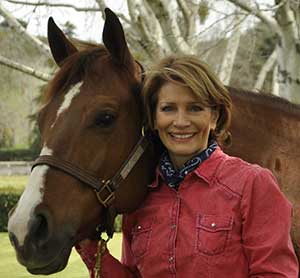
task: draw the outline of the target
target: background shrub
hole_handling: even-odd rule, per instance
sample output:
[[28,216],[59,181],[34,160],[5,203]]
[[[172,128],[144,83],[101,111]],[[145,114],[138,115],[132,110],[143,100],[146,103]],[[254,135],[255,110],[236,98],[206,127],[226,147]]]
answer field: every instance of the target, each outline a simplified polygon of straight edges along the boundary
[[38,156],[39,152],[39,150],[35,149],[0,149],[0,161],[33,161]]
[[0,232],[5,232],[7,231],[8,215],[9,211],[16,205],[21,193],[19,192],[8,192],[7,189],[2,190],[1,188],[0,195]]

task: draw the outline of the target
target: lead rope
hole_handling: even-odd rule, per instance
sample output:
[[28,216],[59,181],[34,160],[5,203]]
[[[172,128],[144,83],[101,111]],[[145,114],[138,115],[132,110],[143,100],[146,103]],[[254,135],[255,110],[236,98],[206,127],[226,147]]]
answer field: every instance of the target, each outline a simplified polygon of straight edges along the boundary
[[109,238],[106,240],[105,240],[101,238],[100,239],[98,242],[97,249],[97,253],[95,254],[96,260],[95,266],[94,269],[94,278],[101,278],[101,260],[103,255],[106,250],[107,246],[107,244],[110,238]]

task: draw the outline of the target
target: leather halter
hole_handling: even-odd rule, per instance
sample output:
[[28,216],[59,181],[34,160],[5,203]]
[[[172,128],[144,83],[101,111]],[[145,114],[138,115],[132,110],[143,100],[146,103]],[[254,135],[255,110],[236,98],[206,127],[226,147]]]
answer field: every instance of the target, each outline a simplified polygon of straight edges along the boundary
[[127,159],[116,173],[111,179],[106,180],[98,178],[92,173],[73,164],[67,161],[62,160],[59,158],[52,155],[43,155],[38,157],[34,162],[32,166],[31,171],[38,165],[47,165],[62,171],[66,173],[80,181],[90,186],[94,190],[98,200],[107,209],[111,204],[115,197],[115,192],[119,187],[122,182],[126,179],[129,174],[141,157],[149,144],[148,139],[143,133],[141,137],[129,155]]

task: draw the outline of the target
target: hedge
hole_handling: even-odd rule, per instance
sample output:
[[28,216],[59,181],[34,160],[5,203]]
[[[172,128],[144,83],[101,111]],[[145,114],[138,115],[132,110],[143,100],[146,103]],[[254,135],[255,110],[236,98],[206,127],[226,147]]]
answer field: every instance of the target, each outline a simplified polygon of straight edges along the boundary
[[7,192],[1,193],[0,191],[0,232],[5,232],[7,231],[8,215],[9,211],[15,206],[20,196],[20,193],[11,192]]
[[38,152],[37,150],[27,149],[0,149],[0,161],[33,161],[38,156]]
[[[3,191],[4,190],[0,191],[0,232],[6,232],[7,230],[8,216],[9,211],[15,206],[21,194],[20,192],[7,192],[7,190]],[[120,216],[119,214],[115,220],[115,229],[116,233],[121,231],[121,214]]]

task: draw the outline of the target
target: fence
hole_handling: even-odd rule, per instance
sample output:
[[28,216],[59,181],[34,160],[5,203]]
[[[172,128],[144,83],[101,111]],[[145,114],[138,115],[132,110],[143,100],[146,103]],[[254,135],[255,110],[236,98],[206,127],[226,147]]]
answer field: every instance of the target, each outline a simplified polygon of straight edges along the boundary
[[24,161],[0,161],[0,176],[4,176],[21,175],[29,175],[31,168],[32,162]]

